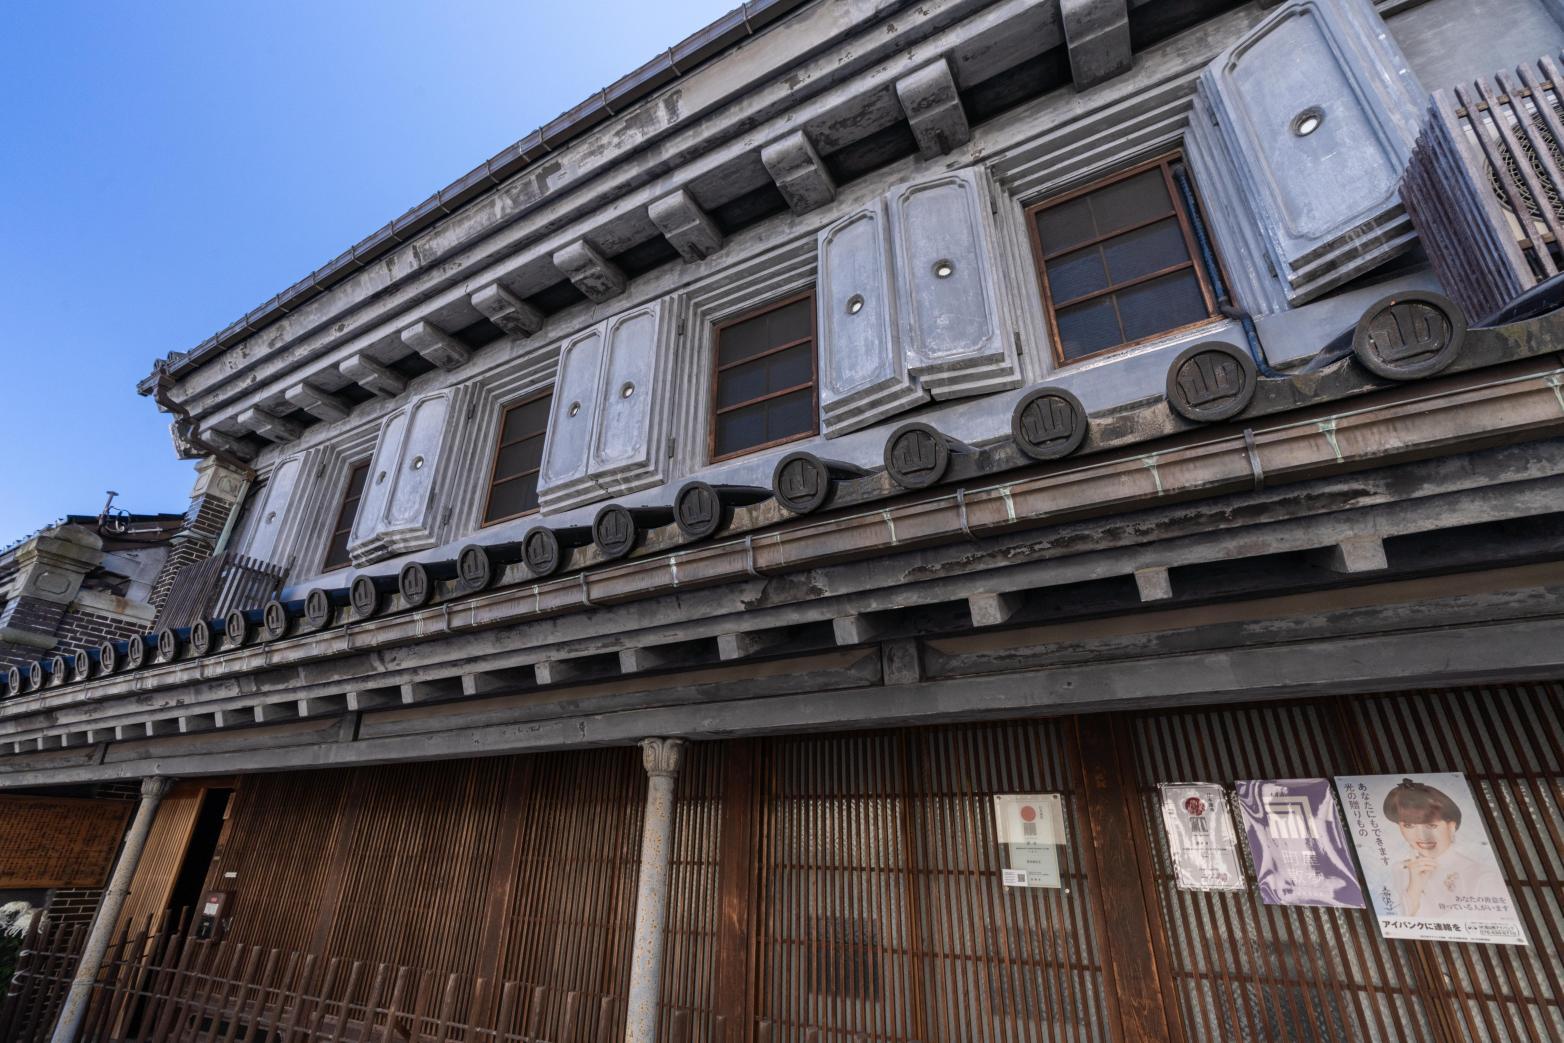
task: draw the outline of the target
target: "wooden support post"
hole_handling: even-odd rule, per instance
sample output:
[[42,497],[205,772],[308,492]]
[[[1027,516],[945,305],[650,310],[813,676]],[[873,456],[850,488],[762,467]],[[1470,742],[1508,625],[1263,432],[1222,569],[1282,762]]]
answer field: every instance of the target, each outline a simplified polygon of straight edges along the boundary
[[718,885],[719,916],[717,928],[717,980],[714,1009],[723,1030],[710,1043],[744,1043],[738,1028],[750,1024],[750,981],[754,960],[752,936],[756,798],[756,766],[758,747],[754,740],[736,740],[724,744],[721,826],[722,847]]
[[643,763],[648,775],[647,803],[644,817],[625,1043],[657,1043],[673,837],[674,790],[677,774],[683,764],[684,740],[675,738],[649,738],[642,741]]
[[1169,982],[1161,973],[1153,942],[1156,912],[1155,895],[1149,892],[1150,872],[1143,874],[1142,863],[1151,859],[1131,803],[1137,799],[1127,744],[1120,744],[1115,715],[1089,714],[1075,718],[1076,757],[1082,780],[1082,795],[1089,829],[1086,837],[1088,874],[1096,879],[1097,918],[1104,957],[1105,989],[1116,1038],[1142,1043],[1171,1043],[1176,1022],[1169,1018]]
[[1173,595],[1169,570],[1165,567],[1148,567],[1135,570],[1134,576],[1141,601],[1147,602],[1171,599]]

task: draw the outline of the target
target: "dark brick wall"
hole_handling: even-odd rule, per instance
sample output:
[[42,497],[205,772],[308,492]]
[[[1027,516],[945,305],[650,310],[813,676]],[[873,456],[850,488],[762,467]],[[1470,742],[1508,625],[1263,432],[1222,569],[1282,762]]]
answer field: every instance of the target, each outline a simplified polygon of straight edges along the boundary
[[77,609],[66,613],[57,629],[56,651],[71,652],[84,647],[95,647],[108,638],[125,639],[144,632],[149,624],[84,609]]
[[62,889],[50,891],[46,907],[46,911],[51,920],[70,925],[79,925],[84,928],[90,924],[102,899],[103,889]]
[[210,557],[234,507],[231,501],[212,495],[203,495],[193,499],[180,531],[170,543],[170,552],[153,586],[149,601],[156,609],[161,610],[178,573],[186,566],[206,559]]

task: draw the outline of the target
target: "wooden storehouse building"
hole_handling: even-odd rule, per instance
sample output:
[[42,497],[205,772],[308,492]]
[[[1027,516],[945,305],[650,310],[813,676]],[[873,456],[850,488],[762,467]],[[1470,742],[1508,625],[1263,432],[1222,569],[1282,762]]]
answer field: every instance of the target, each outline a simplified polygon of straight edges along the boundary
[[0,1004],[0,1040],[531,1043],[1542,1042],[1564,1038],[1564,86],[1564,7],[1554,0],[753,0],[591,96],[194,348],[159,360],[139,389],[174,417],[180,452],[202,463],[187,522],[222,538],[193,542],[154,598],[152,624],[8,675],[0,699],[0,810],[8,800],[93,801],[128,824],[90,842],[96,918],[44,915]]

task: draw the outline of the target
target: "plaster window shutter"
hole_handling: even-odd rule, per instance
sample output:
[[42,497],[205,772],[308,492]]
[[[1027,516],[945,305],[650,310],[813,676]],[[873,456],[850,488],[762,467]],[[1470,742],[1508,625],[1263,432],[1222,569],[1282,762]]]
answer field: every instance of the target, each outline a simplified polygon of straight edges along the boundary
[[600,399],[598,383],[604,349],[604,325],[600,324],[567,340],[561,348],[538,484],[539,503],[544,511],[554,511],[593,500],[600,491],[589,475],[595,416]]
[[983,394],[1019,386],[1020,379],[1011,325],[1002,310],[993,230],[985,183],[980,172],[971,168],[895,188],[887,195],[893,236],[897,306],[907,370],[936,399]]
[[349,551],[353,561],[360,565],[437,545],[442,491],[447,487],[455,456],[454,445],[465,414],[465,405],[476,392],[470,383],[425,395],[385,420],[367,481]]
[[382,526],[396,462],[400,455],[408,418],[408,409],[402,408],[388,415],[382,422],[348,548],[351,560],[359,565],[378,559],[378,550],[373,540]]
[[607,495],[618,495],[655,485],[664,479],[665,448],[670,424],[671,377],[669,373],[672,349],[665,327],[663,302],[659,301],[612,318],[605,323],[603,333],[604,354],[601,365],[590,464],[590,476]]
[[245,555],[282,566],[300,549],[296,545],[303,530],[308,530],[307,519],[310,508],[311,479],[322,455],[322,450],[318,447],[289,457],[277,464],[266,481],[266,499],[242,548]]
[[929,397],[908,371],[906,359],[898,343],[898,314],[885,207],[881,200],[825,228],[819,236],[819,273],[816,299],[821,372],[820,397],[822,428],[827,437],[847,433],[918,405]]
[[[1384,263],[1411,246],[1416,235],[1396,192],[1425,109],[1425,95],[1384,23],[1367,0],[1296,0],[1266,19],[1219,56],[1201,73],[1197,106],[1188,133],[1204,166],[1221,165],[1206,182],[1208,209],[1220,216],[1236,209],[1255,226],[1285,304],[1300,305]],[[1281,300],[1245,301],[1253,310],[1278,311]]]

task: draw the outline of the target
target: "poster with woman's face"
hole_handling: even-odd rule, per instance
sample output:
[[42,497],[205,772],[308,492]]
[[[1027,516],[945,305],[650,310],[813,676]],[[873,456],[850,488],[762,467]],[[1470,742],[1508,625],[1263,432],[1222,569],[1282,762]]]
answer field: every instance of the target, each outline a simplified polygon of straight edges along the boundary
[[1429,773],[1412,775],[1337,776],[1336,781],[1351,836],[1384,937],[1520,945],[1528,943],[1470,785],[1461,773]]

